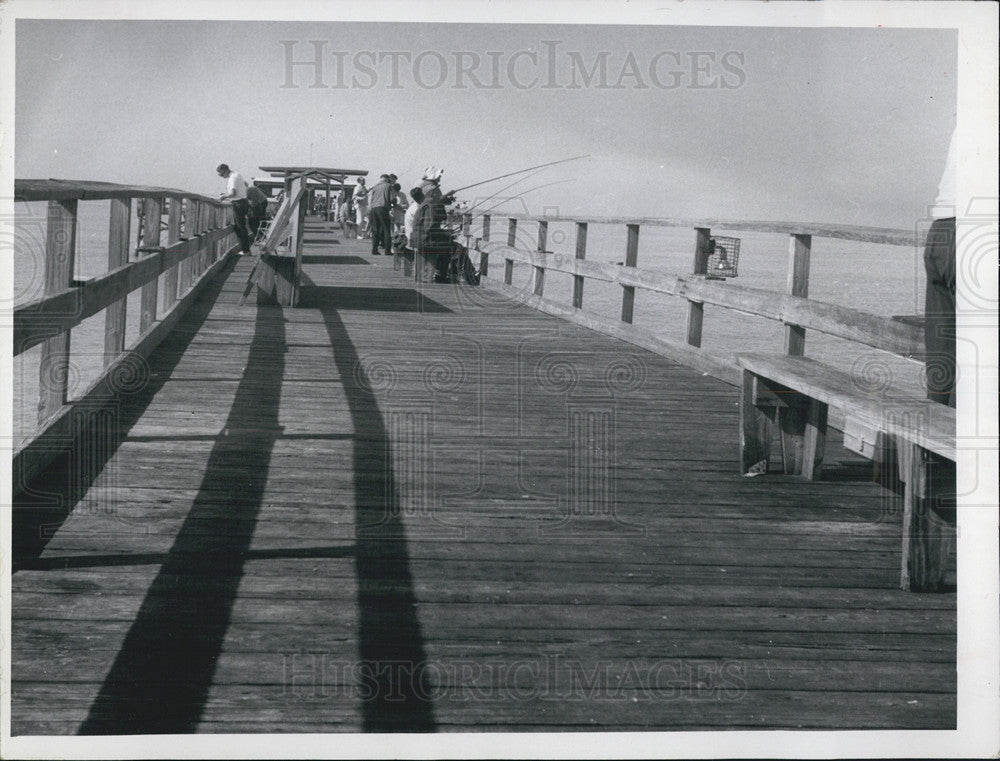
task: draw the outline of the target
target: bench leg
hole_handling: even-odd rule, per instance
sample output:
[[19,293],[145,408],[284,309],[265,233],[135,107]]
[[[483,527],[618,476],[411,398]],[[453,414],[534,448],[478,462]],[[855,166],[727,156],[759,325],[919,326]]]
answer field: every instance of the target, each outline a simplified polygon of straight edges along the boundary
[[951,529],[935,508],[941,500],[948,501],[954,497],[954,463],[943,461],[917,445],[899,441],[898,454],[901,473],[905,473],[902,550],[901,587],[904,591],[936,591],[941,587],[951,544]]
[[828,412],[828,405],[803,395],[788,395],[787,406],[780,408],[778,413],[781,438],[784,473],[800,475],[810,480],[819,478],[824,454]]
[[744,370],[740,410],[740,447],[741,471],[745,476],[766,474],[770,457],[770,446],[772,434],[772,422],[775,411],[772,406],[765,410],[758,407],[756,403],[756,376],[748,370]]

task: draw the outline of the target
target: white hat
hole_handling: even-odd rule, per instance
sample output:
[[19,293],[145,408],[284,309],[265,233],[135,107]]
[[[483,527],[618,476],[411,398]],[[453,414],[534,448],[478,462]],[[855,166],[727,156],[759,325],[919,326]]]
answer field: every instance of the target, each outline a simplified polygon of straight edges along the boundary
[[430,166],[425,169],[422,179],[433,181],[439,181],[443,173],[443,169],[439,169],[433,166]]

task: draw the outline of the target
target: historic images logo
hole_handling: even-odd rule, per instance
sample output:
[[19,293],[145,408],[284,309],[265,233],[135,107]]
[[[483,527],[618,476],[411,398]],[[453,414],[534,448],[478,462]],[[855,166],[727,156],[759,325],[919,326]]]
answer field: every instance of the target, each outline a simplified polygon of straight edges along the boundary
[[735,50],[708,50],[692,51],[660,50],[650,55],[638,55],[633,51],[602,51],[592,54],[566,49],[562,40],[542,40],[537,46],[513,51],[377,51],[373,50],[347,51],[333,49],[330,40],[280,40],[284,55],[281,89],[401,89],[412,86],[429,90],[442,88],[496,90],[511,88],[519,90],[588,89],[730,90],[742,87],[747,79],[744,52]]

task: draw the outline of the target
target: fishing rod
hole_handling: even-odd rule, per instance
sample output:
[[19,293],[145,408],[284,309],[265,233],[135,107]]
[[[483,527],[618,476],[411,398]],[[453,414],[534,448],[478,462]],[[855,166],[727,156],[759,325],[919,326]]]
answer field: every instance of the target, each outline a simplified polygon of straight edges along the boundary
[[481,206],[485,203],[491,200],[510,188],[535,176],[541,172],[540,169],[526,175],[523,177],[510,183],[491,195],[480,200],[466,211],[465,213],[470,213],[477,208]]
[[588,154],[541,164],[512,172],[468,185],[461,188],[449,191],[445,196],[454,196],[454,194],[474,187],[518,174],[564,163],[590,157]]
[[543,188],[562,183],[569,182],[569,179],[564,179],[543,184],[526,190],[514,196],[502,200],[498,203],[485,210],[473,216],[474,219],[481,217],[501,205],[508,202],[521,197],[526,194]]

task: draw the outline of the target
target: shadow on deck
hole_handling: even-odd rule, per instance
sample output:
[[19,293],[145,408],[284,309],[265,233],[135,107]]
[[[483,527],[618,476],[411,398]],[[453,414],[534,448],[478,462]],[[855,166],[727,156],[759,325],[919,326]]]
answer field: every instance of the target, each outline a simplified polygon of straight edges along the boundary
[[747,480],[736,474],[737,391],[663,359],[497,298],[472,298],[454,286],[411,286],[385,257],[367,257],[365,241],[343,241],[314,227],[308,240],[301,308],[236,306],[250,262],[241,259],[196,306],[152,360],[148,385],[123,403],[91,455],[63,457],[15,507],[12,662],[14,734],[125,734],[207,732],[431,731],[437,729],[945,728],[955,726],[955,596],[906,594],[895,589],[899,551],[899,497],[875,484],[864,461],[839,448],[831,453],[831,478],[813,484],[779,476]]

